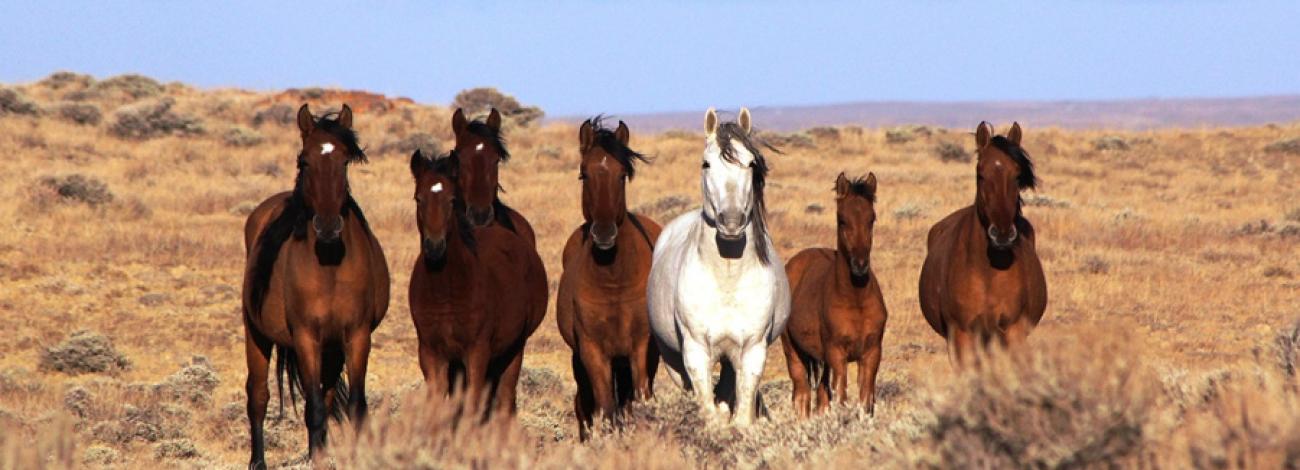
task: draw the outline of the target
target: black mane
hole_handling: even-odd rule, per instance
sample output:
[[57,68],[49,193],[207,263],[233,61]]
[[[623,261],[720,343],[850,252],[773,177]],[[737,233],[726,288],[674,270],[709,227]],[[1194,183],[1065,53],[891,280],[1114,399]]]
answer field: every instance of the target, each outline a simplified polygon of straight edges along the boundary
[[469,122],[467,126],[467,131],[488,141],[498,153],[501,161],[509,161],[510,155],[506,147],[505,139],[498,130],[494,129],[479,118]]
[[[303,194],[303,155],[300,151],[298,158],[299,173],[295,176],[295,184],[292,194],[285,202],[281,213],[265,227],[257,239],[255,258],[250,289],[251,313],[260,313],[266,295],[269,290],[269,283],[280,251],[286,241],[291,237],[296,240],[301,240],[306,237],[308,225],[315,214],[314,210],[308,205]],[[348,163],[367,161],[364,152],[360,147],[355,132],[339,124],[332,113],[317,119],[316,128],[335,136],[348,150]],[[350,193],[350,186],[345,196],[341,213],[342,217],[355,216],[367,232],[372,232],[360,207]]]
[[876,200],[875,188],[867,184],[866,177],[859,177],[854,179],[849,180],[849,193],[858,195],[864,198],[869,202],[874,204]]
[[633,179],[635,172],[635,162],[638,160],[645,163],[650,163],[649,159],[644,155],[633,150],[621,142],[613,130],[603,127],[602,123],[603,115],[597,115],[589,120],[595,132],[594,144],[600,147],[609,154],[615,157],[624,168],[628,179]]
[[1018,184],[1021,189],[1034,189],[1038,181],[1034,172],[1034,167],[1027,152],[1021,147],[1003,136],[999,135],[992,138],[990,144],[1010,157],[1020,168],[1020,173],[1018,179]]
[[732,142],[738,142],[753,156],[752,187],[754,202],[750,215],[755,235],[753,242],[756,253],[762,263],[766,265],[770,263],[767,231],[764,193],[765,181],[769,168],[760,148],[765,148],[780,154],[780,151],[751,132],[745,132],[741,126],[733,121],[719,124],[715,134],[715,138],[720,149],[720,155],[723,160],[731,163],[738,164]]

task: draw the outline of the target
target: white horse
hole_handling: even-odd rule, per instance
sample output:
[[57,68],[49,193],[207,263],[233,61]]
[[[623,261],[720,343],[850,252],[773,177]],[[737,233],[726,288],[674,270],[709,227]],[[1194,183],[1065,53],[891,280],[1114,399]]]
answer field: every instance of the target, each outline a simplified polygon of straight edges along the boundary
[[679,216],[665,227],[655,247],[647,294],[651,327],[670,375],[676,384],[694,393],[702,408],[716,419],[727,409],[716,406],[712,371],[715,363],[722,362],[721,377],[716,390],[718,398],[726,401],[737,425],[749,424],[763,407],[755,395],[767,355],[767,347],[783,333],[790,309],[790,289],[784,269],[767,233],[763,193],[767,167],[757,141],[752,138],[749,110],[742,108],[737,122],[720,123],[713,108],[707,110],[705,122],[706,138],[701,182],[704,199],[703,208]]

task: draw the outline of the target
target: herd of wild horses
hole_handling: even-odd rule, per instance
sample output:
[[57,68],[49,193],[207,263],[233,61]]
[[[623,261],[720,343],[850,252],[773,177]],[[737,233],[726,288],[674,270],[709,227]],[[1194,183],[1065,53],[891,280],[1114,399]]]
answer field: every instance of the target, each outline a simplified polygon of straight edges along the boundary
[[[722,123],[712,108],[706,114],[701,176],[702,205],[663,226],[626,208],[626,188],[643,156],[629,147],[630,131],[622,121],[611,131],[597,117],[581,124],[579,140],[583,222],[567,239],[556,305],[558,331],[572,350],[572,369],[577,386],[573,408],[584,440],[596,414],[615,421],[629,402],[651,398],[660,360],[674,383],[693,394],[710,419],[746,424],[766,412],[757,388],[770,345],[780,337],[793,386],[793,406],[801,416],[823,408],[847,397],[847,363],[858,362],[859,400],[871,411],[888,312],[871,262],[877,181],[873,173],[853,180],[841,172],[835,182],[837,247],[804,249],[782,267],[765,222],[764,190],[768,169],[763,151],[773,149],[752,133],[750,112],[743,108],[735,121]],[[273,350],[281,395],[287,382],[292,400],[302,393],[312,456],[325,444],[327,414],[348,414],[359,425],[367,414],[365,383],[371,335],[388,311],[390,278],[384,252],[349,189],[347,166],[367,159],[354,134],[351,108],[317,118],[304,104],[296,116],[302,142],[294,188],[264,200],[248,217],[245,228],[246,265],[243,300],[248,376],[246,385],[252,468],[264,467],[263,425],[270,396],[268,377]],[[494,108],[485,120],[469,120],[460,109],[451,118],[456,147],[442,157],[415,153],[410,160],[420,251],[409,280],[410,313],[418,335],[418,359],[428,390],[441,394],[466,393],[467,403],[483,405],[482,415],[516,412],[516,393],[526,342],[545,319],[549,287],[531,224],[499,199],[498,166],[510,157],[501,133],[501,116]],[[932,226],[919,284],[919,303],[926,321],[947,341],[952,359],[962,365],[989,344],[1018,345],[1044,315],[1047,288],[1035,248],[1034,230],[1021,212],[1020,190],[1037,182],[1017,123],[1003,136],[981,122],[975,133],[977,152],[975,201]]]

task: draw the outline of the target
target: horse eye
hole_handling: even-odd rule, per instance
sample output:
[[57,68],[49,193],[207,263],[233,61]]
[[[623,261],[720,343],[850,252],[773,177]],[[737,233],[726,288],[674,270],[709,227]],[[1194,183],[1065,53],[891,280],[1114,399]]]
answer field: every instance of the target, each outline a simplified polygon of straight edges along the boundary
[[580,173],[578,177],[579,180],[585,180],[587,179],[587,175],[583,173]]
[[705,169],[709,169],[710,167],[710,165],[708,161],[704,161],[702,165],[702,168]]

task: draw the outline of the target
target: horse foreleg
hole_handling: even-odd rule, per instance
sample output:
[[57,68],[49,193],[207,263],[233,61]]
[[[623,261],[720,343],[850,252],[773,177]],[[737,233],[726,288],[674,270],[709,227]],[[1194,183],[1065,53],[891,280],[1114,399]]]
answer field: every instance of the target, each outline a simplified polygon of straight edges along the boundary
[[426,386],[426,390],[430,397],[444,398],[452,394],[451,381],[449,375],[449,361],[441,355],[435,352],[433,348],[421,341],[418,348],[419,363]]
[[795,349],[788,333],[781,336],[781,341],[792,386],[792,406],[799,417],[804,418],[808,417],[811,410],[810,388],[808,369],[803,358]]
[[595,401],[588,373],[583,365],[579,355],[576,351],[571,354],[571,365],[577,389],[574,398],[575,415],[579,425],[579,436],[581,441],[586,441],[589,437],[589,428],[592,423],[592,417],[595,407]]
[[682,342],[682,361],[698,403],[702,410],[712,418],[717,418],[718,409],[714,402],[714,394],[712,380],[712,366],[713,358],[706,346],[688,338]]
[[578,343],[580,359],[588,375],[588,379],[595,402],[606,419],[612,422],[616,419],[617,403],[613,387],[613,373],[610,360],[601,349],[586,338],[578,338]]
[[874,415],[874,409],[876,389],[876,379],[882,355],[882,348],[879,339],[869,344],[865,352],[858,360],[859,399],[869,414]]
[[350,416],[356,429],[360,430],[368,414],[368,402],[366,396],[366,379],[371,343],[370,330],[362,329],[353,333],[347,343],[345,355],[349,389],[348,403]]
[[766,343],[760,343],[756,345],[752,345],[742,352],[736,372],[736,404],[733,416],[736,424],[744,426],[751,423],[756,416],[757,404],[757,386],[765,365],[766,357]]
[[295,337],[294,345],[300,376],[300,383],[306,403],[304,409],[304,420],[308,428],[309,456],[314,460],[318,455],[319,450],[326,444],[326,423],[327,413],[324,403],[322,387],[322,357],[320,344],[316,338],[301,333]]
[[510,362],[504,370],[496,385],[496,396],[495,410],[499,413],[503,413],[507,416],[514,416],[517,412],[517,384],[521,373],[525,344],[521,341]]
[[846,352],[842,347],[834,345],[826,345],[826,351],[827,365],[830,369],[831,395],[830,399],[836,402],[841,402],[845,400],[847,393],[847,378],[848,373],[847,356]]
[[654,394],[653,387],[653,380],[658,364],[658,354],[654,343],[647,335],[634,349],[629,359],[635,393],[634,400],[647,400],[653,398]]
[[273,343],[253,329],[245,320],[246,344],[246,356],[248,373],[246,381],[247,413],[250,430],[251,448],[249,470],[265,469],[264,421],[270,396],[268,383],[269,363]]
[[480,346],[469,353],[464,361],[464,375],[468,390],[466,398],[469,407],[476,412],[481,410],[485,419],[488,411],[485,392],[488,366],[491,360],[491,355],[485,341],[481,341]]
[[950,328],[948,341],[949,347],[950,360],[957,368],[962,368],[970,364],[976,360],[976,346],[975,339],[971,333],[959,328]]

